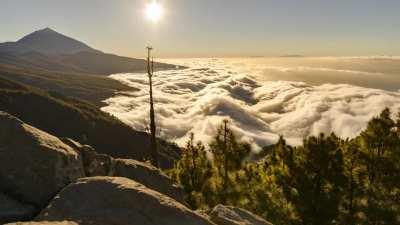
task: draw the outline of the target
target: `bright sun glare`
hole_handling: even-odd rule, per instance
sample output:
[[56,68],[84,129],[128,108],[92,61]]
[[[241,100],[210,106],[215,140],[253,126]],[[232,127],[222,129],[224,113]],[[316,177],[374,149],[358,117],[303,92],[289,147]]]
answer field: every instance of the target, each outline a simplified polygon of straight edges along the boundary
[[161,18],[163,14],[163,10],[162,5],[155,1],[154,1],[150,3],[146,6],[145,12],[147,19],[151,20],[153,22],[158,22]]

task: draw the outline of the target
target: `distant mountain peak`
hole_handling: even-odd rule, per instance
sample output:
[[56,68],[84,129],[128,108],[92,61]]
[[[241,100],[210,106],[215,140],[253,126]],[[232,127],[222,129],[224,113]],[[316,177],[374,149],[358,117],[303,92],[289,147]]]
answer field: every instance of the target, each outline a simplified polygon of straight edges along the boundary
[[48,27],[45,28],[40,31],[47,32],[57,32],[52,29]]
[[80,52],[94,52],[99,53],[101,52],[90,47],[84,43],[69,37],[54,30],[48,27],[36,31],[25,36],[16,42],[9,43],[5,44],[0,44],[0,52],[5,52],[17,54],[21,54],[33,51],[48,55],[73,54]]
[[38,30],[33,33],[37,33],[50,34],[56,34],[63,35],[58,32],[48,27],[45,28],[40,30]]
[[51,35],[65,38],[69,38],[68,37],[60,33],[59,33],[52,29],[48,27],[43,29],[35,31],[23,37],[16,42],[22,43],[21,42],[31,41],[29,40],[33,39],[42,38],[45,36],[51,36]]
[[47,27],[36,31],[37,32],[42,32],[55,33],[59,33],[57,32],[51,28],[49,27]]

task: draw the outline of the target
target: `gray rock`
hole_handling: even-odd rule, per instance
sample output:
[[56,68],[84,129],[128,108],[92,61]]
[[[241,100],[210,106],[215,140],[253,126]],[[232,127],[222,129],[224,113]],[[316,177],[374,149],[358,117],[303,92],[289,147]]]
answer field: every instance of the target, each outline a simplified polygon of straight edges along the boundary
[[107,155],[99,154],[91,147],[86,145],[82,145],[77,142],[67,138],[61,140],[75,149],[78,149],[82,156],[86,176],[104,176],[125,177],[136,181],[150,188],[166,195],[184,204],[184,194],[182,188],[176,185],[163,173],[158,169],[148,163],[140,162],[136,160],[128,159],[115,159]]
[[69,146],[65,144],[58,138],[35,128],[4,112],[0,112],[0,189],[9,196],[18,201],[34,205],[38,208],[44,207],[62,188],[79,178],[84,177],[83,165],[78,153]]
[[239,208],[228,206],[218,205],[211,211],[210,216],[211,221],[212,221],[218,225],[272,225],[272,224],[246,210]]
[[5,194],[0,192],[0,224],[7,223],[5,222],[24,220],[29,219],[33,217],[35,212],[35,207],[31,206],[33,205],[25,204],[21,203],[14,199],[13,199]]
[[184,194],[182,188],[174,184],[171,179],[159,170],[151,165],[150,164],[128,159],[116,159],[114,165],[113,176],[126,177],[134,180],[152,189],[168,196],[172,198],[181,203],[185,203],[184,198]]
[[80,179],[75,183],[69,185],[57,195],[46,209],[41,212],[35,221],[61,221],[67,219],[73,221],[79,221],[79,225],[90,225],[94,224],[109,225],[210,225],[214,224],[202,216],[190,210],[180,203],[169,197],[148,188],[130,179],[118,177],[94,177]]
[[69,138],[60,138],[66,144],[78,151],[82,158],[85,175],[89,177],[94,176],[113,176],[113,169],[114,159],[108,155],[102,154],[97,153],[91,146],[87,145],[83,145]]

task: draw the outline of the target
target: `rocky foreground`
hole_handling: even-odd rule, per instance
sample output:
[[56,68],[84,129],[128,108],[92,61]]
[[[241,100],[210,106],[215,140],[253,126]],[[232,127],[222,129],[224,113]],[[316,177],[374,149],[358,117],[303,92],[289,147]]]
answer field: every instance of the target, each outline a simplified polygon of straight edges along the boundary
[[69,138],[59,138],[40,130],[25,123],[8,113],[0,112],[0,224],[8,224],[89,225],[95,224],[104,225],[204,225],[212,224],[221,225],[265,225],[269,223],[254,215],[244,210],[220,205],[216,207],[207,215],[199,213],[188,208],[184,200],[182,189],[172,183],[170,179],[159,170],[145,163],[130,159],[115,159],[107,155],[97,153],[92,147],[81,144]]

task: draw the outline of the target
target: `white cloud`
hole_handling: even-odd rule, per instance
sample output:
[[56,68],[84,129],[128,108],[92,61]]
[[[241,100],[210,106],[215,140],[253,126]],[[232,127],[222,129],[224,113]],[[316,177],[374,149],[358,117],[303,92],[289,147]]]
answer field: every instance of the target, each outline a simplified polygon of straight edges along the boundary
[[[389,107],[396,112],[400,106],[400,92],[360,87],[348,84],[332,84],[310,85],[303,82],[283,81],[266,81],[258,68],[252,72],[250,67],[250,73],[222,60],[203,60],[182,61],[192,68],[184,70],[158,72],[155,78],[154,86],[156,103],[157,122],[163,136],[182,144],[186,141],[190,132],[195,132],[196,138],[207,142],[215,133],[217,127],[225,117],[232,121],[231,126],[240,138],[250,140],[259,146],[275,143],[280,134],[284,135],[291,144],[300,144],[305,136],[334,132],[343,137],[353,137],[365,128],[367,121],[379,113],[383,108]],[[101,109],[116,116],[126,123],[139,130],[144,130],[147,124],[148,110],[148,97],[147,76],[143,74],[118,74],[111,77],[138,89],[128,95],[120,95],[106,100],[107,106]],[[373,74],[351,70],[317,69],[304,66],[299,69],[277,67],[278,71],[291,71],[291,77],[300,74],[311,74],[321,80],[327,74],[341,76],[355,76],[368,80],[371,76],[382,75],[378,72]]]

